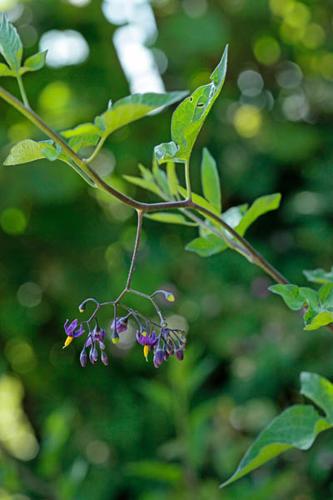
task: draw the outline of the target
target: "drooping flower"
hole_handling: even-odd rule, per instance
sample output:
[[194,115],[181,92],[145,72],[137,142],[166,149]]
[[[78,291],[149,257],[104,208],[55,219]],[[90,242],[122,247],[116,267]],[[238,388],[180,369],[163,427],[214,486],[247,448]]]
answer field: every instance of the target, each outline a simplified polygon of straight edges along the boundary
[[118,318],[112,322],[111,327],[112,330],[116,330],[116,333],[120,334],[126,332],[128,328],[128,317],[121,317],[119,318]]
[[143,330],[144,331],[137,331],[136,334],[136,339],[139,344],[143,346],[143,353],[146,360],[147,361],[148,360],[148,356],[151,349],[156,344],[157,340],[156,331],[152,331],[149,335],[147,331]]
[[64,329],[67,336],[67,337],[64,344],[64,348],[70,345],[74,338],[76,338],[80,336],[84,333],[84,329],[82,324],[79,324],[79,323],[78,319],[74,319],[70,324],[68,319],[67,319],[64,325]]

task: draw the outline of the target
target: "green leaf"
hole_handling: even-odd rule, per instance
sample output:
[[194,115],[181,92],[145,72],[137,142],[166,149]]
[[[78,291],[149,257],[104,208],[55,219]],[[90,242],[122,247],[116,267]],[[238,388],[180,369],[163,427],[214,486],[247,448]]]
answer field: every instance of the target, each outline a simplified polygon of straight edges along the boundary
[[274,419],[259,436],[252,446],[250,447],[241,461],[236,471],[221,487],[229,485],[288,449],[295,448],[302,450],[306,450],[310,448],[319,433],[331,427],[330,423],[326,419],[322,418],[316,410],[311,405],[295,405],[285,411]]
[[16,77],[16,73],[9,68],[6,64],[2,63],[0,63],[0,76],[5,76]]
[[219,211],[221,210],[221,196],[220,183],[218,171],[215,160],[211,155],[208,149],[204,148],[203,153],[201,167],[201,174],[203,193],[205,198]]
[[27,58],[24,63],[23,67],[21,67],[19,72],[21,76],[27,72],[33,72],[37,71],[45,66],[47,51],[46,49],[45,51],[39,52]]
[[325,270],[319,268],[314,270],[307,270],[303,271],[304,274],[308,280],[308,281],[320,284],[331,283],[333,283],[333,266],[330,271],[326,272]]
[[[192,193],[192,200],[197,204],[205,208],[206,208],[215,214],[219,216],[220,216],[220,212],[211,203],[201,196],[195,193]],[[181,186],[178,186],[178,190],[181,195],[185,198],[187,197],[187,193],[186,189]]]
[[88,135],[83,135],[75,136],[70,139],[68,143],[71,148],[76,152],[79,152],[82,148],[92,147],[96,145],[99,139],[99,135],[90,135],[86,134]]
[[170,193],[172,196],[176,196],[178,193],[179,181],[177,176],[176,167],[175,163],[170,161],[169,163],[168,161],[166,168],[168,184]]
[[250,225],[259,217],[264,214],[268,212],[276,209],[279,207],[281,199],[281,193],[274,193],[276,194],[266,195],[261,197],[255,200],[244,216],[239,224],[236,229],[239,234],[243,236],[247,230]]
[[45,143],[38,142],[28,139],[20,142],[11,148],[10,152],[3,164],[7,166],[13,165],[22,164],[41,159],[45,158],[43,151],[43,147],[45,147]]
[[168,182],[167,177],[165,173],[162,169],[160,169],[156,161],[153,164],[153,176],[157,183],[160,188],[161,188],[162,192],[169,196],[170,195]]
[[333,424],[333,384],[326,379],[327,378],[322,377],[317,374],[308,372],[301,372],[301,394],[302,394],[311,400],[319,407],[324,411],[330,423]]
[[7,16],[1,13],[0,20],[0,53],[1,53],[11,69],[16,73],[19,71],[22,59],[23,49],[22,43],[16,29],[13,24],[9,22]]
[[286,304],[290,309],[295,311],[303,308],[305,302],[304,298],[300,292],[300,288],[297,285],[289,284],[284,285],[280,284],[279,284],[268,287],[271,292],[281,296]]
[[161,144],[155,148],[154,153],[156,158],[159,163],[163,163],[170,160],[182,162],[187,162],[191,155],[192,150],[198,135],[209,112],[222,89],[226,75],[228,47],[226,47],[220,63],[211,75],[209,84],[202,86],[197,89],[177,107],[172,117],[171,128],[171,134],[172,142]]
[[210,234],[205,237],[199,237],[193,240],[188,244],[186,245],[185,249],[195,253],[202,257],[209,257],[216,254],[221,252],[227,248],[228,248],[227,244],[223,240],[223,239],[214,234]]
[[307,323],[304,329],[308,331],[310,331],[315,330],[333,323],[333,312],[331,311],[323,311],[312,317],[309,321],[305,322]]
[[152,220],[165,223],[177,224],[189,226],[197,226],[197,223],[191,222],[186,219],[183,215],[166,212],[160,212],[152,214],[147,214],[146,217]]
[[153,111],[159,111],[168,106],[178,101],[187,95],[187,92],[179,91],[161,94],[155,93],[133,94],[119,100],[104,113],[95,119],[95,125],[102,130],[102,137],[106,137],[116,130],[147,115]]
[[161,194],[161,192],[159,188],[155,183],[154,181],[150,181],[139,177],[124,175],[124,179],[128,181],[128,182],[144,189],[152,192],[158,195],[159,197]]
[[61,135],[66,138],[69,139],[73,137],[88,135],[101,135],[101,130],[95,125],[91,123],[83,123],[72,129],[69,129],[61,132]]

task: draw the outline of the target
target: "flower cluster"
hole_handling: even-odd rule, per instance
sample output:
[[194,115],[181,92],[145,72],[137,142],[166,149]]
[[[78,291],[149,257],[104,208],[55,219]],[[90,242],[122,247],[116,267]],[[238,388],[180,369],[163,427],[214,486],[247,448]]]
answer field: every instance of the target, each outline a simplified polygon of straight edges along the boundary
[[[137,311],[122,305],[127,311],[127,315],[119,317],[115,315],[111,323],[110,330],[110,340],[114,345],[121,341],[121,336],[128,331],[130,319],[135,323],[136,335],[135,335],[137,343],[143,347],[143,353],[147,362],[151,353],[154,366],[157,368],[173,354],[179,360],[183,360],[186,340],[183,330],[169,328],[160,310],[154,301],[153,297],[158,294],[162,295],[168,302],[174,302],[174,295],[170,292],[159,290],[147,297],[153,303],[161,322],[157,323],[147,318]],[[106,347],[105,343],[107,335],[106,330],[100,328],[96,316],[101,307],[107,305],[113,305],[116,314],[115,302],[107,302],[100,304],[94,299],[88,299],[79,306],[80,313],[84,311],[86,304],[90,301],[94,302],[96,309],[89,319],[80,323],[77,318],[72,321],[66,320],[64,327],[67,337],[64,344],[64,348],[68,347],[76,337],[87,335],[80,356],[81,367],[85,367],[89,362],[93,364],[97,363],[99,359],[106,367],[109,363],[109,359],[106,351]]]

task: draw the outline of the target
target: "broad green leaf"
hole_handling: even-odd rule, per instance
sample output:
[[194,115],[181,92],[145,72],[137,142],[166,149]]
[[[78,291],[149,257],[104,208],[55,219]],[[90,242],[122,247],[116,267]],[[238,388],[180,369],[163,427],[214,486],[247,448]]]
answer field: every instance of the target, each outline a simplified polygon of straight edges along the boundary
[[314,270],[307,270],[303,271],[304,274],[308,280],[308,281],[320,284],[331,283],[333,283],[333,266],[330,271],[326,272],[325,270],[319,268]]
[[2,63],[0,63],[0,76],[5,76],[16,77],[16,73],[9,68],[6,64]]
[[305,330],[310,331],[315,330],[333,323],[333,312],[331,311],[322,311],[316,315],[306,322]]
[[289,284],[283,285],[279,284],[269,287],[269,290],[274,293],[281,296],[286,304],[290,309],[295,311],[301,309],[304,305],[304,297],[300,294],[300,290],[297,285]]
[[215,160],[211,155],[208,149],[204,148],[203,153],[201,165],[201,176],[203,193],[205,198],[219,211],[221,210],[221,193],[219,176],[218,171]]
[[[219,216],[220,216],[220,212],[211,203],[201,196],[195,193],[192,193],[192,200],[197,204],[209,210],[215,214]],[[187,193],[186,189],[179,185],[178,189],[179,193],[185,198],[187,197]]]
[[187,220],[183,215],[166,212],[160,212],[152,214],[147,214],[146,217],[152,220],[165,223],[177,224],[189,226],[197,226],[197,223],[192,222]]
[[91,123],[83,123],[72,129],[69,129],[61,132],[61,135],[66,138],[69,139],[73,137],[88,135],[99,135],[101,134],[101,130],[95,125]]
[[279,207],[281,199],[281,193],[274,193],[276,194],[266,195],[261,197],[255,200],[244,216],[239,224],[236,229],[239,234],[243,236],[249,227],[257,218],[266,213],[270,211],[275,210]]
[[70,139],[68,143],[71,148],[76,152],[79,152],[82,148],[92,147],[96,145],[99,139],[99,135],[90,135],[86,134],[88,135],[75,136]]
[[139,177],[124,175],[124,179],[133,184],[144,189],[152,192],[158,195],[159,197],[161,194],[161,192],[159,188],[155,183],[154,181],[150,181]]
[[0,18],[0,51],[6,61],[11,69],[16,73],[19,71],[22,59],[23,49],[22,43],[16,29],[13,24],[9,22],[7,16],[1,13]]
[[45,158],[44,149],[45,151],[45,143],[38,142],[33,140],[28,139],[20,142],[11,148],[10,152],[3,164],[7,166],[22,164],[41,159]]
[[102,132],[102,136],[107,136],[116,130],[149,114],[153,111],[159,111],[168,106],[178,101],[186,96],[188,92],[179,91],[161,94],[155,93],[133,94],[117,101],[106,112],[95,118],[95,125],[100,128]]
[[222,89],[226,75],[228,47],[226,47],[224,53],[220,62],[210,77],[211,83],[200,87],[197,89],[179,105],[173,114],[171,124],[171,134],[172,142],[161,144],[154,149],[156,159],[160,164],[170,160],[181,162],[187,162],[191,155],[192,150],[198,135],[209,112]]
[[301,394],[302,394],[312,401],[324,411],[326,415],[329,422],[333,425],[333,384],[326,379],[327,378],[322,377],[317,374],[308,372],[301,372]]
[[236,471],[221,487],[228,485],[239,479],[288,449],[295,448],[302,450],[306,450],[310,448],[319,433],[331,427],[330,423],[326,419],[322,418],[316,410],[311,405],[295,405],[286,410],[274,419],[259,436],[251,447],[250,447],[241,461]]
[[24,62],[24,63],[23,67],[21,67],[19,72],[21,76],[27,72],[33,72],[37,71],[45,66],[47,51],[46,49],[45,51],[39,52],[27,58]]
[[172,196],[176,196],[178,193],[179,181],[177,176],[176,167],[175,163],[170,161],[169,163],[168,161],[166,168],[168,184],[169,189],[170,193]]
[[312,309],[316,311],[317,310],[319,310],[320,304],[319,299],[319,295],[317,291],[307,287],[300,287],[299,290],[300,295],[302,296],[307,305],[308,306]]
[[199,237],[193,240],[188,244],[186,245],[185,249],[195,253],[202,257],[209,257],[216,254],[221,252],[227,248],[228,248],[227,244],[223,240],[223,239],[214,234],[210,234],[205,237]]
[[333,309],[333,283],[327,283],[320,287],[318,291],[318,295],[321,305],[327,308],[332,307]]

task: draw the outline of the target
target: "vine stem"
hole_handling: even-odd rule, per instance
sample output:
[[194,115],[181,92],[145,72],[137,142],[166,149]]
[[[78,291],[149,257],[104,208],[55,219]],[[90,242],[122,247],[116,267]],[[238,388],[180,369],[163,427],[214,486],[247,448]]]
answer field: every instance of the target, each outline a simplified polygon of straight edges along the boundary
[[235,249],[242,250],[247,257],[255,264],[262,269],[274,280],[278,283],[287,284],[288,280],[265,259],[245,238],[240,235],[220,217],[209,210],[192,201],[191,196],[189,169],[188,163],[185,164],[185,173],[188,198],[184,200],[177,200],[154,203],[145,203],[135,200],[114,188],[106,182],[93,170],[91,166],[76,153],[73,150],[60,135],[48,126],[39,115],[25,105],[2,87],[0,87],[0,97],[23,115],[40,130],[61,147],[64,152],[78,168],[83,172],[94,182],[97,187],[118,199],[121,202],[137,210],[138,216],[137,235],[127,282],[124,290],[117,299],[118,302],[126,293],[130,286],[141,236],[143,214],[147,212],[184,208],[195,210],[205,215],[214,220],[228,232],[234,239],[237,243],[237,248],[234,244]]
[[29,100],[28,99],[23,82],[22,77],[19,75],[17,75],[17,80],[19,88],[22,98],[24,105],[28,108],[30,108]]

